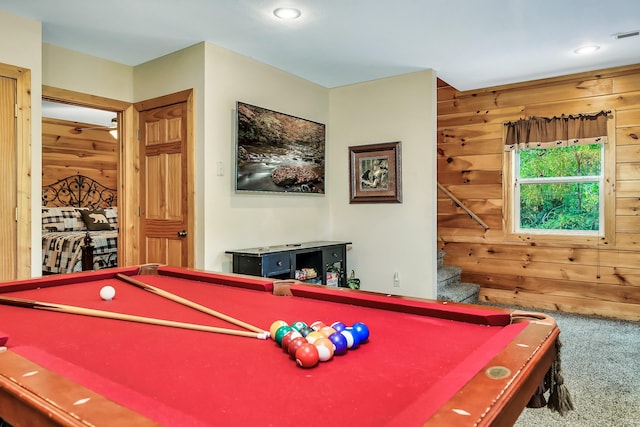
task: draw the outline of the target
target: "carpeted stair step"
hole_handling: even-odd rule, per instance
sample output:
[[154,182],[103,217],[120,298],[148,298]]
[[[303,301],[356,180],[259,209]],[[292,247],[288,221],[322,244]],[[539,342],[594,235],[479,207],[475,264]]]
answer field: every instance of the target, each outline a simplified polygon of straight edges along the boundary
[[477,303],[480,289],[480,285],[469,283],[456,283],[452,284],[446,285],[438,289],[438,300],[467,303]]
[[445,252],[442,250],[438,250],[437,269],[437,299],[441,300],[454,302],[475,303],[478,301],[480,286],[472,283],[460,283],[462,268],[456,266],[444,265]]
[[456,266],[443,265],[437,269],[438,290],[446,286],[454,284],[459,282],[462,269]]

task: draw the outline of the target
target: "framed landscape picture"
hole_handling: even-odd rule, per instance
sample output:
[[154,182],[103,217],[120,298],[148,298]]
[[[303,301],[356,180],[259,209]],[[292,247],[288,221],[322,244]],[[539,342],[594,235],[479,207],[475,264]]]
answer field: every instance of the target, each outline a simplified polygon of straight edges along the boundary
[[402,203],[401,180],[401,142],[396,142],[384,143],[349,147],[350,165],[350,203]]
[[323,124],[237,101],[236,108],[236,192],[243,192],[310,194],[325,194],[325,125]]

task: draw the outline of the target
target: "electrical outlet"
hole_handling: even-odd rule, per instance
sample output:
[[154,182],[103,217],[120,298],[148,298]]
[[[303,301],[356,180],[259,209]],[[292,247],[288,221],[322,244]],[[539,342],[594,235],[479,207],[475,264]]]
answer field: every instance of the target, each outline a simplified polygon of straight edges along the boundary
[[218,161],[217,164],[217,176],[224,176],[224,165],[222,161]]
[[398,272],[394,272],[393,279],[393,286],[396,287],[400,287],[400,283],[399,274]]

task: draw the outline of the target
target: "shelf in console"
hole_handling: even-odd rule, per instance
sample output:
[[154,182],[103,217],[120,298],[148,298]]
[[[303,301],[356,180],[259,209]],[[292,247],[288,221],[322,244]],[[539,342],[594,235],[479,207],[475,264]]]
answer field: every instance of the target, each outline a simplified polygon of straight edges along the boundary
[[266,277],[295,278],[296,270],[307,269],[315,269],[318,273],[318,279],[322,284],[326,280],[328,267],[336,265],[340,273],[339,286],[346,286],[345,274],[346,268],[346,246],[352,242],[338,241],[313,241],[309,242],[293,243],[225,251],[233,256],[233,273],[246,274]]

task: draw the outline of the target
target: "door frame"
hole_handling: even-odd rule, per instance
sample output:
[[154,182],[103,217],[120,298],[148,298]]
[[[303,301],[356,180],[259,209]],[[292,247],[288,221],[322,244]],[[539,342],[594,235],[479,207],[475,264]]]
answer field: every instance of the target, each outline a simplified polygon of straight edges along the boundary
[[[194,177],[194,103],[193,88],[172,94],[136,103],[132,103],[49,86],[42,85],[42,99],[112,111],[118,113],[119,135],[118,160],[118,214],[119,218],[118,255],[119,265],[140,265],[140,247],[143,237],[140,233],[140,210],[141,204],[139,187],[141,178],[140,174],[139,125],[139,111],[169,105],[180,102],[187,102],[187,150],[189,174],[188,179],[188,223],[187,232],[193,237],[195,226]],[[193,268],[195,261],[195,239],[191,239],[188,251],[188,265]],[[28,258],[30,261],[31,249],[31,242],[30,238],[22,243],[28,243]],[[31,196],[30,179],[25,195]],[[30,127],[27,128],[30,137]],[[26,98],[30,102],[30,95]]]
[[[141,227],[139,214],[142,204],[140,188],[142,184],[141,179],[141,163],[139,144],[139,112],[164,107],[179,103],[186,103],[186,140],[187,172],[187,224],[186,231],[190,237],[187,249],[187,267],[191,268],[195,267],[195,204],[194,155],[195,151],[194,120],[194,89],[188,89],[182,91],[134,103],[136,138],[137,144],[128,146],[126,154],[135,166],[130,172],[129,180],[132,184],[129,189],[136,194],[130,194],[131,198],[138,201],[138,206],[135,218],[136,222],[135,233],[131,233],[131,245],[136,244],[136,264],[140,263],[140,248],[144,243],[145,236],[140,234]],[[131,162],[126,162],[127,166]]]
[[0,63],[0,75],[9,78],[16,80],[16,109],[15,113],[16,125],[16,176],[18,177],[16,185],[16,263],[15,274],[17,279],[31,278],[32,254],[31,248],[32,244],[31,224],[32,180],[31,149],[32,145],[31,98],[31,70],[24,68]]
[[117,171],[118,177],[118,220],[119,224],[118,243],[118,259],[119,265],[132,265],[132,259],[136,259],[132,253],[136,249],[130,247],[133,242],[125,231],[132,228],[132,213],[137,201],[130,199],[127,189],[131,187],[131,183],[127,179],[126,173],[130,167],[124,162],[129,158],[125,154],[124,147],[131,145],[134,140],[133,135],[134,109],[132,103],[44,85],[42,85],[42,100],[50,101],[111,111],[117,114],[119,130]]

